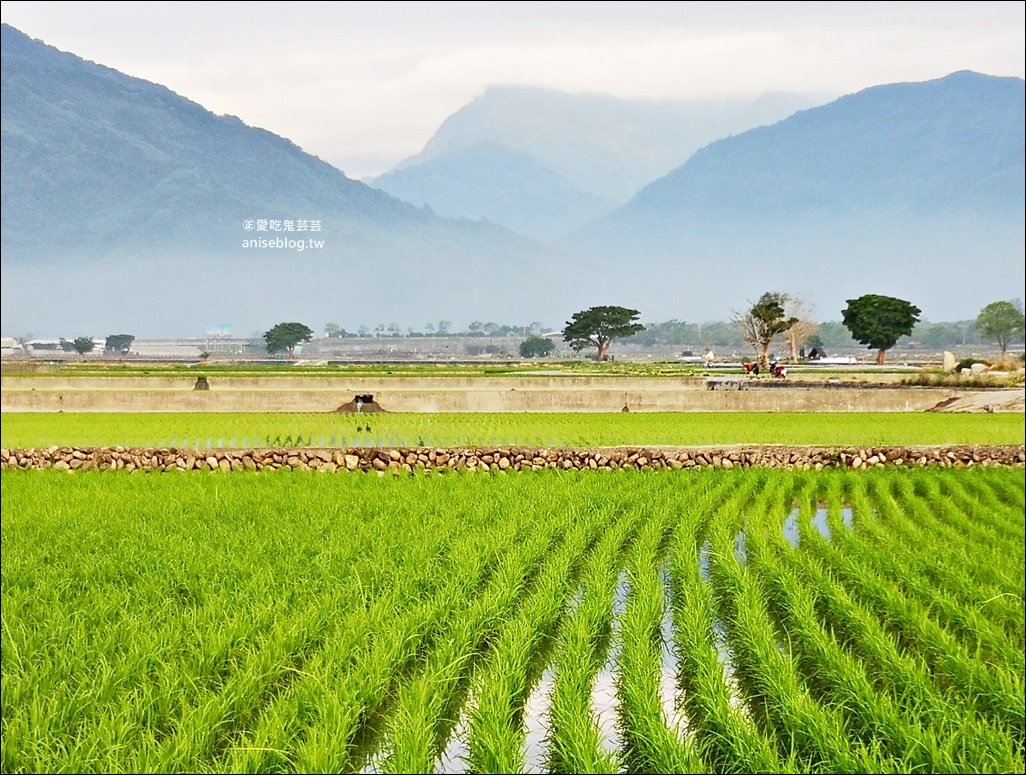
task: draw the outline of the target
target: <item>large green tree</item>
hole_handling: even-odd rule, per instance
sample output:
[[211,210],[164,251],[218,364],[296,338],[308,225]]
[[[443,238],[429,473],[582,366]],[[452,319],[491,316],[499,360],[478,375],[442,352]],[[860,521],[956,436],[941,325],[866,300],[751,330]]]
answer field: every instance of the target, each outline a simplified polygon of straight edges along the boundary
[[93,350],[95,346],[95,343],[92,337],[78,337],[73,340],[73,348],[79,355],[83,356]]
[[556,346],[551,339],[539,336],[531,336],[520,343],[519,350],[520,355],[525,358],[544,357],[550,356]]
[[606,361],[609,348],[613,340],[627,337],[644,330],[644,326],[637,322],[640,313],[636,310],[618,306],[596,306],[574,314],[567,323],[562,333],[564,341],[575,351],[580,351],[588,347],[597,347],[597,361]]
[[872,294],[868,294],[855,299],[847,299],[847,306],[842,312],[842,322],[855,340],[877,351],[876,364],[885,364],[886,351],[892,348],[902,335],[910,335],[919,318],[921,310],[910,302],[892,297]]
[[740,327],[744,341],[755,349],[762,368],[768,368],[769,364],[768,350],[775,337],[786,332],[800,321],[798,317],[786,315],[785,307],[790,299],[786,293],[766,292],[745,312],[735,314],[735,321]]
[[265,333],[264,337],[268,353],[273,354],[280,352],[286,352],[290,360],[295,358],[295,347],[302,343],[310,341],[313,337],[314,331],[304,324],[296,322],[284,322],[276,325]]
[[986,306],[979,314],[976,320],[977,330],[982,337],[988,340],[994,341],[1000,346],[1002,355],[1006,355],[1009,342],[1014,339],[1022,340],[1026,331],[1026,318],[1023,311],[1010,301],[997,301]]
[[126,354],[128,353],[133,342],[136,336],[128,334],[115,334],[106,336],[104,351],[109,353]]

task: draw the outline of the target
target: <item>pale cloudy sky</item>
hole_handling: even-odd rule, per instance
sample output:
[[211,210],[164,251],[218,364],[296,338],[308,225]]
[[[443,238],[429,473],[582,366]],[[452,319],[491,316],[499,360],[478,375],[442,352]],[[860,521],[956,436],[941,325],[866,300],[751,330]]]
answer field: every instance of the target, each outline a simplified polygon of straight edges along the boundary
[[1026,58],[1026,2],[288,2],[2,2],[2,21],[57,48],[165,86],[219,114],[230,114],[286,137],[357,178],[382,172],[421,149],[443,120],[493,84],[529,85],[634,98],[684,98],[757,95],[771,90],[837,96],[883,83],[930,80],[961,69],[1023,78]]

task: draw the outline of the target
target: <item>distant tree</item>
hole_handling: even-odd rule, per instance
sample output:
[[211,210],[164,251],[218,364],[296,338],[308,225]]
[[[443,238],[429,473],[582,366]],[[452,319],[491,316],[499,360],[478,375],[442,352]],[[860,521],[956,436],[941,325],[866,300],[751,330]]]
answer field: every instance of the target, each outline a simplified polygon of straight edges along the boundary
[[108,353],[123,354],[127,354],[135,338],[135,335],[125,334],[107,335],[105,342],[104,351]]
[[325,335],[329,338],[339,338],[348,336],[346,330],[335,323],[327,323],[325,326]]
[[1022,340],[1026,331],[1026,320],[1023,310],[1010,301],[998,301],[985,306],[976,319],[977,330],[984,339],[994,341],[1000,346],[1002,355],[1006,355],[1009,342],[1015,339]]
[[286,352],[290,360],[294,359],[295,347],[302,343],[310,341],[313,337],[314,331],[302,323],[292,322],[282,322],[265,332],[263,336],[269,354],[274,354],[278,352]]
[[842,321],[855,340],[877,351],[876,364],[885,364],[886,351],[892,348],[901,336],[910,335],[919,318],[921,310],[907,301],[891,297],[871,294],[867,294],[855,299],[847,299],[847,306],[842,312]]
[[450,333],[452,325],[451,321],[445,320],[440,320],[437,325],[437,332],[439,336],[446,336]]
[[83,356],[93,350],[95,346],[95,342],[92,337],[79,337],[73,340],[73,348],[79,355]]
[[769,349],[775,337],[786,332],[798,322],[798,318],[786,315],[785,306],[790,298],[785,293],[766,292],[745,312],[735,313],[734,319],[741,331],[743,340],[754,349],[762,368],[769,368]]
[[67,352],[75,352],[76,350],[74,342],[61,337],[59,341],[59,346],[62,351]]
[[482,333],[484,328],[484,323],[480,321],[474,321],[469,324],[468,330],[471,334],[478,335]]
[[538,336],[531,336],[524,340],[519,347],[520,356],[525,358],[546,357],[552,354],[555,348],[555,343],[550,339]]
[[606,360],[609,347],[614,340],[628,337],[646,329],[637,321],[640,313],[636,310],[618,306],[596,306],[574,314],[563,330],[563,339],[574,351],[580,351],[587,347],[597,347],[597,360],[601,362]]

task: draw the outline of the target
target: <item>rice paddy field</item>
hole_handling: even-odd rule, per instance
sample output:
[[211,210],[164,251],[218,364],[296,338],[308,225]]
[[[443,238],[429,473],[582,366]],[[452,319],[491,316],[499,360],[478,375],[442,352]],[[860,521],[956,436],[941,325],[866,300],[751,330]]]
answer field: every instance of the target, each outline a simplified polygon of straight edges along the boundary
[[63,446],[135,446],[193,448],[259,448],[289,446],[340,447],[393,447],[514,445],[544,447],[693,446],[740,444],[773,444],[819,446],[875,445],[1022,444],[1026,433],[1026,418],[1023,414],[947,413],[713,413],[516,414],[510,413],[427,414],[380,413],[361,415],[330,413],[267,414],[240,413],[2,414],[0,421],[3,448]]
[[[2,471],[2,771],[7,772],[588,772],[1024,772],[1024,476],[1021,467],[808,472],[744,471],[573,473],[545,471],[509,476],[326,476],[315,474],[135,475],[119,472]],[[237,418],[153,418],[110,418],[115,428],[74,424],[94,417],[45,418],[61,441],[3,416],[4,447],[35,443],[141,443],[164,437],[335,433],[296,424],[240,426]],[[822,420],[768,426],[762,417],[735,418],[730,429],[687,415],[665,443],[777,434],[796,444]],[[905,444],[953,433],[1002,444],[1000,425],[942,426],[933,422],[1005,418],[915,415],[895,441]],[[606,441],[602,422],[549,431],[556,438]],[[470,432],[531,435],[516,416]],[[423,432],[414,418],[392,417],[399,437]],[[832,418],[833,444],[863,418]],[[623,423],[645,419],[648,434],[659,433],[659,418],[624,416]]]

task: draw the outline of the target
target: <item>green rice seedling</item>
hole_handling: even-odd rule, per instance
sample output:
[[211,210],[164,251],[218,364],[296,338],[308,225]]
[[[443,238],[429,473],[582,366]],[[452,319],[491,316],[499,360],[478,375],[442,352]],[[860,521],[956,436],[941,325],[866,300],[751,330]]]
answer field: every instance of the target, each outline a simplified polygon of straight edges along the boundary
[[937,739],[945,741],[946,750],[969,771],[1012,771],[1018,756],[1012,736],[978,715],[972,703],[944,693],[937,687],[926,663],[913,652],[903,650],[888,635],[881,621],[849,595],[810,554],[800,551],[778,552],[777,559],[800,576],[801,585],[812,597],[821,622],[843,648],[864,665],[877,690],[889,696],[898,708],[915,710],[914,715],[906,711],[917,723],[933,730]]
[[888,630],[907,649],[915,650],[927,660],[934,678],[945,692],[958,693],[970,700],[981,713],[1011,730],[1020,742],[1023,738],[1023,687],[1021,681],[1001,669],[992,669],[969,653],[919,605],[902,595],[893,583],[880,577],[871,566],[857,561],[812,536],[807,544],[823,562],[849,589],[858,600],[888,622]]
[[557,639],[550,712],[549,769],[558,772],[616,772],[619,768],[615,757],[603,749],[601,733],[593,713],[593,692],[596,675],[603,666],[612,631],[612,608],[622,560],[615,544],[604,551],[594,553],[582,575],[582,594],[578,605],[562,625]]
[[[931,550],[932,559],[950,552],[958,554],[963,562],[965,553],[977,555],[984,554],[990,559],[989,564],[1006,573],[1021,587],[1023,576],[1024,543],[1022,531],[1008,532],[985,525],[986,514],[996,516],[993,511],[980,509],[979,505],[940,491],[937,482],[949,479],[938,471],[933,473],[942,475],[903,477],[874,477],[866,483],[871,487],[868,496],[879,506],[869,527],[879,528],[873,535],[879,535],[880,530],[887,530],[906,537],[905,543],[911,551],[920,548]],[[966,472],[960,479],[972,479],[975,472]],[[969,562],[965,567],[972,568],[979,563]]]
[[889,770],[894,764],[862,744],[848,739],[838,712],[814,702],[803,686],[793,660],[779,649],[763,600],[763,593],[748,573],[741,568],[730,549],[730,533],[718,527],[713,537],[713,578],[722,612],[726,620],[735,656],[760,709],[757,715],[778,740],[787,740],[794,755],[813,771],[848,772]]
[[[921,542],[925,550],[934,549],[932,558],[913,546],[906,547],[893,541],[894,531],[883,531],[873,519],[863,521],[860,541],[852,541],[846,537],[839,539],[850,555],[872,561],[877,569],[895,581],[905,593],[929,608],[938,622],[962,642],[968,650],[975,652],[988,663],[1000,665],[1023,677],[1021,637],[1011,638],[1003,628],[974,607],[986,601],[987,597],[972,595],[973,584],[967,584],[964,576],[949,579],[954,593],[949,593],[946,587],[936,583],[937,577],[946,578],[942,574],[942,549],[929,539]],[[873,498],[892,525],[906,522],[904,515],[918,513],[915,500],[904,499],[898,504],[877,491]],[[962,567],[985,562],[986,558],[982,554],[963,559]],[[968,595],[969,601],[958,599]]]
[[473,603],[465,615],[453,621],[450,629],[439,641],[429,656],[422,674],[400,688],[395,710],[387,734],[391,750],[383,768],[389,772],[418,772],[431,771],[455,720],[447,713],[454,709],[454,695],[499,625],[520,598],[529,575],[535,572],[552,546],[553,536],[541,534],[530,537],[506,557],[494,577]]
[[[519,772],[524,768],[523,753],[525,734],[524,703],[541,666],[538,657],[548,651],[546,644],[570,598],[574,587],[571,583],[583,556],[576,540],[569,540],[554,561],[549,572],[539,578],[536,589],[515,618],[508,623],[497,639],[493,653],[475,677],[470,713],[469,758],[471,769],[477,772]],[[594,542],[600,529],[604,532],[595,551],[602,554],[614,551],[625,539],[637,515],[625,513],[614,515],[607,509],[595,509],[581,515],[577,530],[584,531],[584,540],[589,545]]]
[[[931,563],[927,557],[917,557],[915,549],[905,549],[881,536],[875,519],[865,519],[862,524],[863,537],[856,540],[849,536],[840,536],[837,542],[837,548],[853,558],[872,566],[876,572],[890,579],[913,601],[917,601],[930,612],[933,619],[981,660],[1017,675],[1021,681],[1023,676],[1022,651],[1016,639],[1009,638],[1001,627],[995,625],[972,606],[962,605],[943,590],[922,577],[922,568]],[[866,497],[879,505],[878,512],[886,516],[892,523],[905,521],[904,514],[915,513],[915,507],[906,500],[897,503],[889,498],[885,492],[869,489]],[[863,484],[870,488],[881,482],[869,480]],[[976,564],[985,562],[986,558],[981,554],[976,559]],[[875,549],[870,543],[876,537]]]
[[662,580],[659,573],[661,557],[672,511],[664,507],[642,528],[628,568],[629,593],[620,628],[620,652],[617,662],[617,690],[620,701],[618,707],[624,742],[623,760],[629,772],[702,772],[704,768],[690,740],[686,742],[679,736],[679,732],[668,727],[669,719],[664,717],[660,695],[662,664],[662,623],[665,613]]
[[850,734],[871,746],[877,746],[889,757],[914,771],[960,771],[964,768],[946,748],[948,740],[941,741],[928,730],[917,727],[906,719],[916,717],[918,708],[897,706],[888,695],[878,692],[858,659],[844,651],[818,622],[812,597],[804,593],[802,582],[773,557],[758,534],[750,536],[752,566],[768,591],[769,603],[782,629],[787,632],[789,646],[810,691],[819,701],[837,707],[843,716]]
[[738,477],[731,477],[729,482],[721,476],[718,487],[689,503],[673,539],[670,569],[675,644],[681,659],[681,668],[678,678],[688,719],[688,727],[707,766],[711,771],[744,773],[798,771],[797,767],[785,767],[776,754],[774,742],[759,731],[729,691],[724,668],[717,656],[716,618],[711,590],[702,580],[698,560],[702,532],[700,520],[717,509]]

